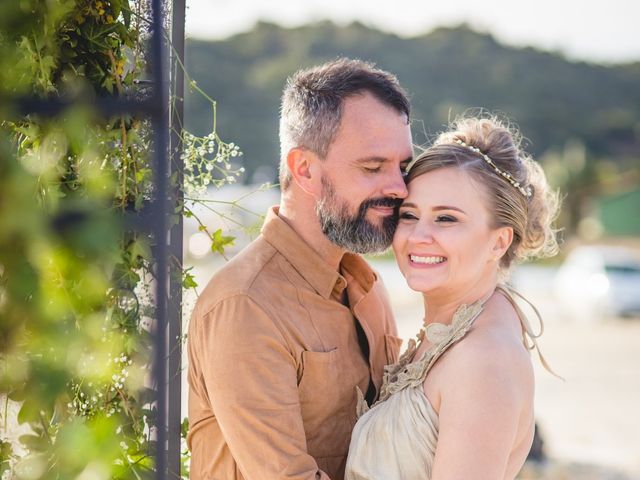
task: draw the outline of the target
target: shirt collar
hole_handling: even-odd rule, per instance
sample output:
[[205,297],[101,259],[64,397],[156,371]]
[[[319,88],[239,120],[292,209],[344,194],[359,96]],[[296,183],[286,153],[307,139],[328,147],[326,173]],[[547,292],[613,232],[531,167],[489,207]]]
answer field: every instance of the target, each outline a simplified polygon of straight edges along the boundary
[[311,286],[318,294],[325,298],[338,297],[346,287],[348,282],[356,281],[366,292],[370,290],[376,278],[375,274],[366,262],[358,255],[346,252],[341,260],[340,269],[344,276],[327,264],[293,229],[288,223],[278,216],[278,206],[269,209],[264,223],[261,232],[266,241],[282,254],[296,270]]

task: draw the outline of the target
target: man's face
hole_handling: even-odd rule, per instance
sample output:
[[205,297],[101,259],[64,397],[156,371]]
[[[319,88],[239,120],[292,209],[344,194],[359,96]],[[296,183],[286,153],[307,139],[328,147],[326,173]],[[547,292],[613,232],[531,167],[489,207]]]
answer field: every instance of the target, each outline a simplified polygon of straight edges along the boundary
[[340,127],[325,159],[319,162],[322,170],[322,194],[316,206],[316,211],[324,234],[336,245],[354,253],[370,253],[384,251],[391,243],[397,222],[397,208],[407,195],[401,168],[412,158],[412,146],[411,135],[406,116],[383,104],[369,93],[345,99]]

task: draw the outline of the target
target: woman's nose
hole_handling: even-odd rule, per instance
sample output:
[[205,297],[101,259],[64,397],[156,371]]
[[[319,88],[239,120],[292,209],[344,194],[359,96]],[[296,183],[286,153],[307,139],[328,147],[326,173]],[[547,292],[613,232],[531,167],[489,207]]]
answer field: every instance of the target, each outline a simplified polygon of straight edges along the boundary
[[408,239],[411,243],[418,244],[430,244],[434,243],[433,231],[430,225],[426,222],[419,221],[415,223],[414,227],[409,236]]

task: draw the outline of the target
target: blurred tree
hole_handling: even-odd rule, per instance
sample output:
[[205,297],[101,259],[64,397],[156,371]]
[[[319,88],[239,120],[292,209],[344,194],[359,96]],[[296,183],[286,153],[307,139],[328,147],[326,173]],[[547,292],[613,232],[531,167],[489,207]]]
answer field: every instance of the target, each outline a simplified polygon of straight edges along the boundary
[[[515,48],[502,45],[489,35],[476,32],[465,26],[454,28],[440,28],[421,36],[405,38],[375,30],[357,23],[342,27],[326,22],[288,29],[264,22],[256,25],[251,31],[218,41],[191,40],[187,45],[187,61],[190,70],[202,88],[226,100],[223,106],[235,115],[224,115],[219,124],[220,131],[237,139],[243,146],[248,181],[269,167],[275,180],[279,154],[278,131],[278,108],[281,91],[286,77],[299,68],[319,63],[342,55],[371,61],[395,73],[412,96],[414,141],[419,144],[427,143],[457,115],[470,108],[482,107],[493,112],[502,112],[517,124],[527,139],[527,149],[537,158],[554,155],[562,163],[566,144],[579,141],[584,147],[587,161],[578,171],[570,167],[571,184],[558,183],[566,192],[572,219],[567,227],[572,230],[588,197],[598,190],[599,177],[594,167],[605,159],[618,165],[617,171],[624,172],[627,165],[640,159],[640,63],[608,66],[568,61],[559,54],[542,52],[529,48]],[[196,132],[207,124],[208,106],[196,97],[187,97],[188,127]]]

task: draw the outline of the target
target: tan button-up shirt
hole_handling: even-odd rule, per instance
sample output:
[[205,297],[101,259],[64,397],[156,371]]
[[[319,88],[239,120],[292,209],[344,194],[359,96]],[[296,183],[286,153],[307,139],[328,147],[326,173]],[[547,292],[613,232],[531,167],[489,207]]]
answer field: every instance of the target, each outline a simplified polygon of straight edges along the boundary
[[[260,236],[216,273],[199,298],[190,322],[188,342],[189,364],[189,447],[191,451],[191,480],[342,479],[352,429],[356,421],[356,386],[366,393],[370,380],[379,390],[384,365],[396,361],[400,343],[386,293],[380,281],[364,260],[357,255],[345,254],[340,265],[340,273],[323,261],[274,210],[270,211]],[[358,341],[356,321],[360,323],[368,341],[369,357],[365,357]],[[349,308],[339,301],[346,287]]]

